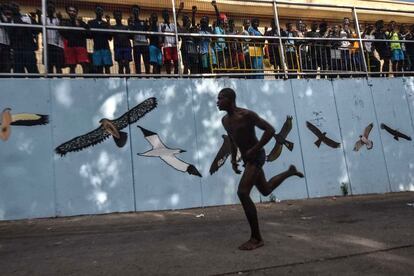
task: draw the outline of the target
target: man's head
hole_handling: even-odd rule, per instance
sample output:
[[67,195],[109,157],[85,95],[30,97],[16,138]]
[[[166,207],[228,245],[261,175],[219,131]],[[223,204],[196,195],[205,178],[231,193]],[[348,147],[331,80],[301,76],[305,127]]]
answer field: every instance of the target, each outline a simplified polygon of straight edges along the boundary
[[140,13],[140,7],[137,5],[133,5],[131,8],[131,12],[134,17],[138,18]]
[[206,29],[204,28],[208,28],[209,22],[209,17],[205,16],[203,16],[200,20],[200,24],[201,28]]
[[378,20],[377,22],[376,20],[375,27],[377,30],[382,30],[384,27],[384,21],[382,20]]
[[251,22],[251,24],[254,29],[258,29],[260,22],[258,18],[253,18]]
[[190,17],[186,14],[185,13],[182,17],[182,23],[184,28],[189,29],[191,26],[191,22]]
[[14,2],[10,2],[10,4],[9,5],[12,11],[13,15],[19,15],[20,13],[20,7],[18,3]]
[[251,25],[251,24],[250,20],[246,19],[243,21],[243,26],[246,31]]
[[102,18],[104,11],[103,7],[101,5],[97,5],[95,8],[95,13],[97,18]]
[[169,22],[169,13],[167,9],[164,9],[162,12],[162,16],[165,22]]
[[236,104],[236,94],[234,90],[230,88],[224,88],[219,92],[217,100],[217,107],[221,110],[227,111],[228,110]]
[[328,28],[328,24],[324,21],[319,24],[319,29],[321,33],[325,33],[326,32]]
[[68,5],[66,8],[66,11],[71,20],[77,19],[76,18],[78,14],[78,8],[76,6],[72,5]]
[[156,25],[158,20],[158,17],[156,13],[152,13],[150,17],[150,21],[152,25]]
[[13,16],[13,12],[10,6],[11,5],[5,4],[2,7],[2,12],[4,16],[5,16],[7,21],[9,22],[11,21]]
[[49,1],[47,5],[47,13],[48,17],[52,17],[54,15],[55,11],[55,3],[51,1]]
[[122,20],[122,11],[118,9],[117,9],[113,11],[113,15],[115,20],[116,20],[117,23],[120,23]]
[[392,31],[396,30],[396,22],[395,21],[391,21],[389,24],[389,30]]
[[293,31],[293,24],[289,22],[289,23],[286,24],[286,27],[287,31]]
[[311,27],[311,31],[316,32],[318,28],[318,23],[316,22],[312,22]]

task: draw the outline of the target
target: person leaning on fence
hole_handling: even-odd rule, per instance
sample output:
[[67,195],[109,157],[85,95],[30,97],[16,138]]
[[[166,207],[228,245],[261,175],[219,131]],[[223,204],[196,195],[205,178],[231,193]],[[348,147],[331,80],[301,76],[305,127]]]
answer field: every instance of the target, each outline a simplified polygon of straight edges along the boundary
[[[211,71],[212,65],[216,65],[216,60],[214,51],[210,49],[211,38],[209,37],[201,37],[198,41],[199,50],[200,64],[200,72],[203,73],[210,73]],[[209,25],[209,17],[205,16],[203,16],[200,20],[200,29],[198,33],[202,35],[208,35],[212,34],[212,31]]]
[[[280,39],[277,38],[273,39],[268,39],[268,49],[267,54],[270,61],[270,64],[274,67],[274,71],[276,72],[280,72],[283,68],[283,66],[281,62],[280,51],[280,47],[279,40]],[[271,29],[266,32],[265,31],[265,36],[273,36],[277,37],[279,34],[275,21],[275,19],[271,19]]]
[[[60,74],[62,73],[62,69],[65,65],[64,52],[64,45],[63,38],[58,30],[48,29],[47,32],[47,53],[48,61],[47,59],[49,73],[53,73],[53,70],[55,67],[56,73]],[[47,8],[46,25],[51,26],[60,26],[61,24],[62,17],[60,13],[55,14],[56,10],[55,3],[51,1],[47,3]]]
[[[380,61],[378,55],[374,50],[372,41],[367,41],[369,42],[364,42],[364,50],[366,55],[368,71],[371,72],[379,72],[380,70]],[[374,30],[374,26],[372,24],[368,24],[364,29],[364,30],[361,36],[362,39],[370,39],[372,40],[376,38],[373,34]]]
[[[404,56],[400,42],[391,42],[390,45],[391,52],[392,70],[394,72],[398,72],[402,70],[403,63],[404,59]],[[402,40],[401,39],[399,33],[397,29],[396,21],[392,21],[389,23],[388,30],[386,33],[387,39],[394,41]]]
[[[113,65],[112,60],[112,56],[109,45],[109,41],[112,40],[111,34],[107,32],[91,32],[91,37],[93,40],[93,53],[92,58],[95,72],[101,74],[105,72],[106,74],[110,74],[110,67]],[[96,18],[92,20],[88,21],[89,27],[93,29],[98,29],[109,30],[110,27],[109,22],[103,20],[104,9],[101,5],[97,5],[95,9]]]
[[[246,69],[246,73],[250,72],[251,66],[251,58],[249,52],[249,41],[250,43],[251,39],[243,39],[241,42],[241,46],[244,56],[244,68]],[[241,35],[249,36],[248,28],[249,29],[251,25],[251,23],[249,19],[245,19],[244,21],[243,19],[243,29],[241,33]]]
[[[115,56],[115,60],[118,64],[118,74],[130,74],[130,63],[132,60],[132,52],[131,43],[132,35],[125,33],[113,33],[114,48]],[[113,12],[113,14],[116,24],[111,29],[118,30],[129,30],[128,26],[122,24],[122,11],[118,9]]]
[[[414,70],[414,42],[407,42],[406,45],[406,50],[407,58],[409,61],[410,66],[408,69],[408,71],[413,72]],[[414,25],[411,25],[409,29],[409,31],[406,37],[406,40],[414,41]],[[409,73],[409,75],[413,76],[413,73]]]
[[[330,67],[329,65],[330,70],[335,71],[341,70],[341,50],[340,52],[339,48],[341,45],[341,41],[335,40],[331,40],[329,45],[330,49]],[[340,38],[340,34],[341,28],[339,25],[334,25],[332,29],[329,29],[329,33],[328,37],[331,38]],[[331,76],[334,77],[334,75]]]
[[[315,74],[310,75],[307,77],[313,78],[311,77],[316,77],[316,72],[321,65],[320,66],[320,62],[322,59],[321,53],[321,48],[320,41],[314,40],[309,40],[307,43],[308,48],[307,46],[306,59],[302,61],[302,70],[306,69],[307,70]],[[306,37],[313,38],[320,38],[320,33],[318,30],[318,23],[314,22],[312,22],[310,31],[306,33]],[[306,66],[305,68],[303,67]]]
[[[374,41],[372,45],[378,54],[380,60],[383,64],[382,67],[382,71],[380,67],[378,71],[379,72],[383,72],[383,76],[385,76],[389,73],[390,69],[389,64],[390,66],[391,53],[389,47],[389,42],[381,41]],[[375,38],[375,39],[382,40],[386,40],[387,36],[384,29],[384,20],[380,20],[375,23],[375,30],[373,34]],[[379,76],[379,74],[377,75],[373,75],[375,76]]]
[[[321,40],[317,42],[320,46],[319,45],[318,50],[320,54],[317,56],[318,60],[317,62],[320,68],[321,74],[321,78],[325,78],[327,76],[326,75],[322,73],[328,71],[330,67],[331,55],[330,46],[330,42],[326,40]],[[319,34],[320,38],[328,38],[329,36],[328,26],[326,22],[324,21],[319,24]]]
[[87,31],[90,27],[80,18],[78,18],[78,8],[73,5],[66,6],[66,11],[69,17],[69,20],[62,20],[61,25],[68,27],[73,27],[84,28],[86,31],[70,30],[61,30],[60,33],[66,41],[64,48],[64,53],[65,63],[70,69],[70,74],[75,74],[77,65],[80,64],[82,68],[83,73],[87,74],[90,72],[89,67],[89,59],[87,49]]
[[[250,42],[249,52],[251,59],[251,66],[253,70],[253,73],[263,73],[263,62],[264,52],[263,54],[264,40],[262,39],[255,39],[252,44]],[[260,22],[258,18],[253,18],[251,22],[251,25],[249,29],[248,28],[249,35],[254,36],[263,36],[261,32],[258,29]],[[264,79],[264,75],[257,75],[255,76],[251,78],[261,79]]]
[[[37,46],[36,36],[40,33],[40,29],[35,29],[19,27],[9,27],[9,35],[11,48],[13,51],[13,73],[24,73],[26,68],[27,73],[39,73],[37,65],[37,61],[35,53]],[[10,7],[12,11],[12,18],[11,23],[20,24],[38,24],[38,22],[34,21],[30,16],[21,14],[19,5],[15,2],[11,2]],[[39,13],[40,11],[36,11]]]
[[[155,74],[160,74],[161,72],[161,67],[163,63],[162,51],[161,50],[162,43],[162,39],[159,35],[155,34],[151,34],[150,36],[149,34],[149,47],[150,63],[152,66],[152,73]],[[155,32],[155,33],[159,32],[158,17],[156,13],[152,13],[149,22],[150,22],[149,29],[150,32]]]
[[[166,72],[167,74],[171,74],[172,70],[171,68],[172,62],[174,67],[174,74],[178,74],[178,61],[177,42],[175,36],[162,36],[161,38],[163,42],[164,61]],[[175,33],[177,29],[174,23],[170,23],[169,11],[165,8],[162,12],[162,15],[164,22],[160,24],[159,29],[160,32]]]
[[[351,31],[349,25],[350,24],[344,24],[341,29],[339,35],[342,40],[339,49],[341,52],[341,56],[340,69],[342,72],[353,71],[353,69],[351,65],[351,54],[350,50],[351,46],[351,42],[347,39],[352,37],[351,36]],[[350,76],[345,74],[341,76],[344,78]]]
[[[298,68],[297,54],[295,46],[295,40],[291,40],[287,39],[288,40],[284,40],[285,45],[286,61],[288,71],[292,73],[297,72]],[[292,23],[288,22],[286,25],[286,29],[282,34],[283,37],[287,37],[289,38],[293,37],[297,37],[297,34],[293,27]],[[291,75],[287,76],[290,78],[296,78],[295,76]]]
[[[145,74],[150,74],[150,67],[149,48],[147,36],[143,34],[135,34],[133,40],[133,54],[135,66],[135,74],[142,74],[141,65],[141,55],[144,64]],[[149,30],[149,26],[148,21],[144,21],[139,18],[141,9],[138,5],[133,5],[131,9],[132,16],[129,21],[129,28],[134,31],[140,31],[144,32]]]
[[[184,67],[184,74],[197,74],[199,70],[199,61],[198,56],[197,43],[195,38],[190,36],[182,36],[181,38],[182,42],[181,47],[182,60]],[[195,18],[197,10],[197,6],[192,6],[192,19],[190,20],[189,16],[185,14],[182,17],[182,26],[178,25],[178,29],[180,33],[197,33],[197,28],[195,22]],[[184,3],[181,1],[179,10],[177,13],[177,19],[182,11],[184,7]]]
[[[402,66],[402,71],[407,72],[405,71],[410,71],[411,66],[411,62],[408,57],[406,50],[406,43],[401,43],[401,48],[403,52],[404,58],[404,60]],[[406,25],[405,24],[401,24],[399,30],[399,35],[401,40],[407,40],[407,38],[409,35],[409,31]]]
[[[8,28],[6,27],[0,27],[0,73],[10,73],[11,71],[11,58],[10,45],[10,41],[8,33]],[[9,5],[7,4],[0,4],[0,22],[3,23],[11,23],[12,17],[12,11]]]

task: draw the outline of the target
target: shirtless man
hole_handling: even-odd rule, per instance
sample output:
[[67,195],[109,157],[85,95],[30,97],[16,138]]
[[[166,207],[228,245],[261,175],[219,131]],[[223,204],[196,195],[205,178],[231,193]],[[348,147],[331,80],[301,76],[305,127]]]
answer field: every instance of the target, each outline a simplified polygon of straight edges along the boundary
[[[250,192],[254,185],[255,185],[262,195],[267,196],[283,182],[287,178],[295,175],[301,178],[305,176],[295,168],[292,164],[287,171],[273,177],[267,182],[262,167],[264,165],[266,156],[263,148],[273,136],[275,130],[268,122],[261,118],[254,112],[247,109],[240,108],[236,106],[236,95],[233,89],[225,88],[219,92],[217,103],[219,110],[228,112],[222,119],[222,123],[228,134],[232,142],[232,168],[238,174],[242,173],[238,169],[238,165],[236,160],[237,148],[240,150],[245,169],[240,181],[237,193],[244,210],[251,229],[251,235],[250,239],[239,247],[240,250],[252,250],[264,245],[262,237],[260,233],[256,208],[254,203],[250,197]],[[257,138],[255,132],[255,126],[265,131],[259,141]]]

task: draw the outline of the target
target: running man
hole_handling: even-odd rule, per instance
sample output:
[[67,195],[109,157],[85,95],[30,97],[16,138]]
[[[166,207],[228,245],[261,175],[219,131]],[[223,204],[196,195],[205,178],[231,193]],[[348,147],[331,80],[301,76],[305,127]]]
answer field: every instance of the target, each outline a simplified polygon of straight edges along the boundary
[[[266,121],[258,116],[255,112],[247,109],[240,108],[236,106],[236,95],[235,91],[229,88],[224,88],[219,93],[217,101],[218,110],[226,111],[227,113],[222,119],[222,123],[228,134],[232,142],[232,148],[231,161],[233,170],[240,175],[236,158],[237,152],[237,147],[240,150],[245,169],[240,181],[237,193],[242,205],[251,229],[251,235],[250,239],[239,247],[240,250],[252,250],[260,247],[264,245],[262,237],[260,233],[256,208],[254,203],[250,197],[250,193],[254,184],[262,195],[267,196],[275,189],[286,179],[291,176],[297,176],[303,179],[304,175],[300,172],[292,165],[284,172],[271,178],[267,182],[262,167],[265,162],[266,156],[263,148],[273,136],[275,132],[274,128]],[[255,132],[255,127],[261,128],[264,132],[260,140],[257,139]]]

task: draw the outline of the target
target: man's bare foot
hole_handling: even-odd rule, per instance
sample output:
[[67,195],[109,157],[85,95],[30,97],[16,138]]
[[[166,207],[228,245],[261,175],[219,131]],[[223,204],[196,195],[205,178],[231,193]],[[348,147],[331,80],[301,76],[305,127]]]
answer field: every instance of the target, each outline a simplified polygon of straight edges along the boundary
[[253,250],[263,246],[264,244],[263,240],[257,240],[253,238],[251,238],[251,239],[241,245],[242,246],[237,247],[241,250]]
[[298,171],[294,165],[290,165],[289,169],[287,170],[293,175],[295,175],[301,178],[305,177],[304,176],[304,174]]

